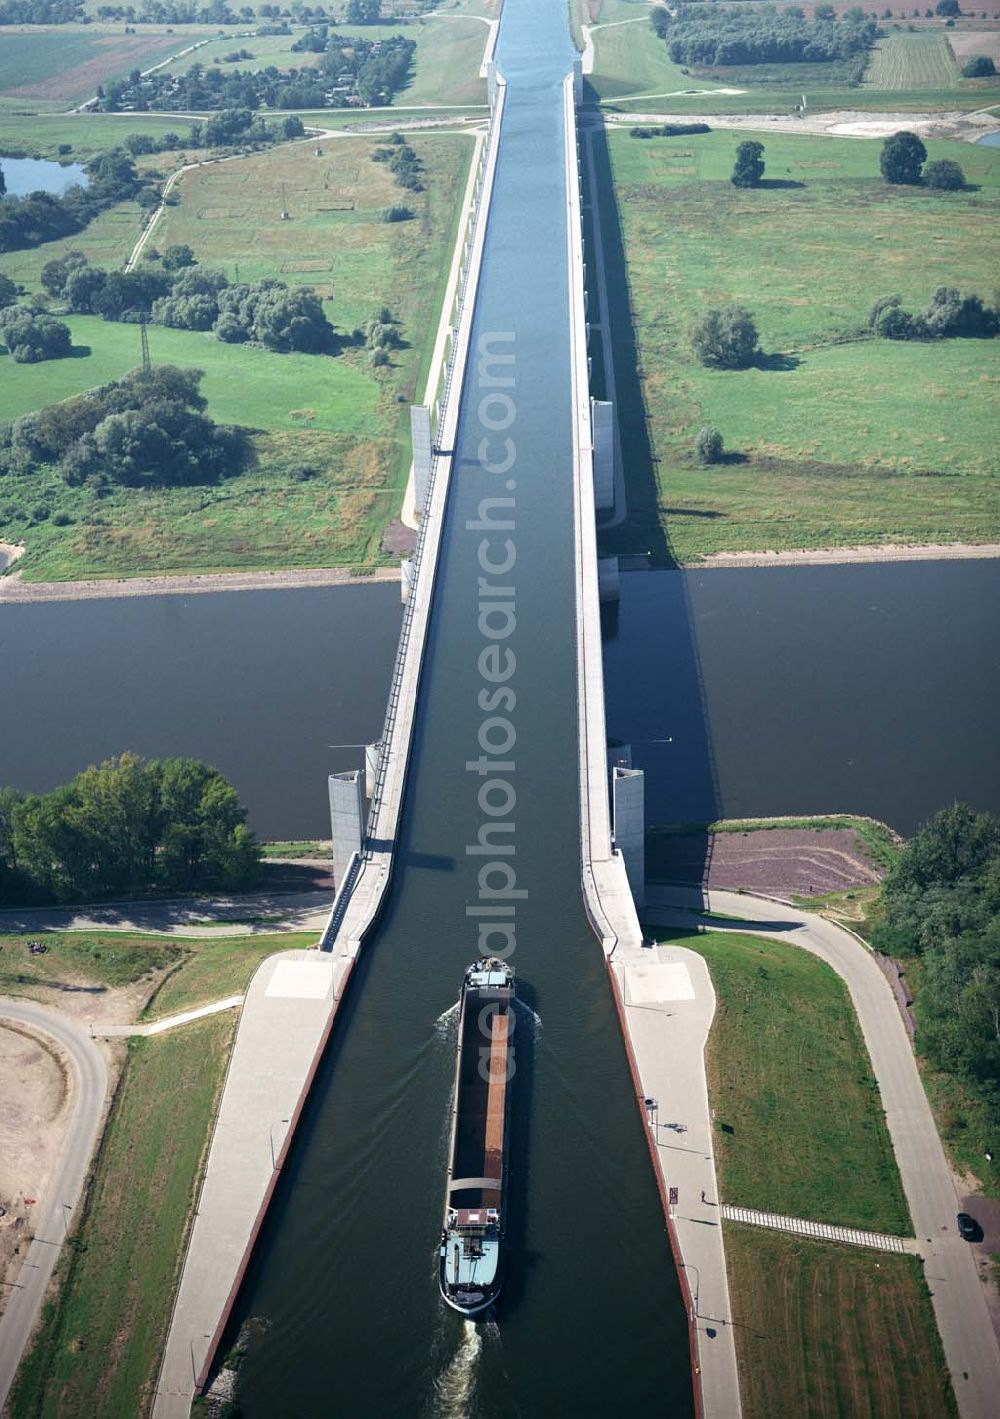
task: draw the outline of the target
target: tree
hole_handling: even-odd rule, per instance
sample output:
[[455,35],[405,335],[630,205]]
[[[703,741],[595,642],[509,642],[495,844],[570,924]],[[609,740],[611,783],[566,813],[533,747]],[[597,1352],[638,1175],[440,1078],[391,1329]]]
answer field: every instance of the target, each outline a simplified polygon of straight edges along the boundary
[[959,164],[953,160],[942,159],[929,162],[923,170],[924,185],[933,189],[951,191],[964,189],[965,179],[963,171]]
[[71,348],[71,332],[64,323],[16,305],[9,305],[0,309],[0,336],[14,361],[20,363],[35,363],[68,355]]
[[75,313],[94,313],[95,301],[104,288],[107,278],[104,271],[84,265],[70,269],[65,280],[63,292],[68,308]]
[[304,124],[301,119],[296,114],[285,118],[282,122],[281,127],[282,133],[285,139],[294,139],[302,137],[305,132]]
[[968,58],[961,71],[962,75],[967,78],[980,78],[991,77],[997,73],[993,58],[987,55],[976,55]]
[[765,169],[764,155],[764,145],[758,141],[748,140],[741,143],[738,148],[731,181],[734,186],[744,188],[755,187],[759,185],[763,177]]
[[348,0],[346,11],[346,21],[351,24],[373,24],[378,23],[380,16],[380,0]]
[[6,195],[7,188],[6,187],[6,182],[2,166],[0,164],[0,197]]
[[651,26],[659,39],[664,39],[670,24],[670,13],[664,4],[655,4],[651,10],[649,15]]
[[711,309],[693,326],[691,333],[692,346],[700,361],[707,366],[728,369],[743,369],[753,365],[758,354],[758,334],[752,314],[744,306],[728,303]]
[[189,891],[207,887],[224,890],[246,890],[259,874],[260,849],[246,825],[246,813],[233,788],[216,769],[194,760],[147,761],[127,752],[90,768],[50,794],[21,796],[0,789],[0,889],[8,902],[15,892],[62,901],[127,896],[154,891]]
[[18,288],[15,282],[5,275],[0,274],[0,310],[15,303],[17,298]]
[[935,11],[936,15],[943,17],[955,17],[961,14],[959,0],[937,0]]
[[919,184],[921,180],[921,168],[927,156],[925,145],[913,132],[900,131],[887,138],[883,143],[880,158],[880,169],[886,182],[892,184]]
[[195,256],[192,248],[186,244],[172,244],[165,249],[162,259],[162,266],[164,270],[170,272],[177,271],[195,264]]
[[722,460],[724,444],[723,436],[717,428],[711,426],[707,426],[700,429],[696,439],[696,450],[700,461],[706,465],[717,464]]

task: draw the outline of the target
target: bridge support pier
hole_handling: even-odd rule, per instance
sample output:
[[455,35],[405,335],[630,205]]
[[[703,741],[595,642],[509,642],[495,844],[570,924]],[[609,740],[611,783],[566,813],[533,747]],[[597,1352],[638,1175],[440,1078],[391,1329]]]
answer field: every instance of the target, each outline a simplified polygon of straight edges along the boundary
[[340,884],[354,855],[360,852],[363,837],[364,817],[363,778],[361,770],[352,770],[344,773],[329,775],[328,782],[331,824],[333,869],[336,884]]
[[612,803],[614,844],[623,856],[629,885],[636,907],[641,910],[645,896],[645,855],[644,846],[645,824],[644,793],[644,773],[641,769],[625,768],[614,766],[612,770]]

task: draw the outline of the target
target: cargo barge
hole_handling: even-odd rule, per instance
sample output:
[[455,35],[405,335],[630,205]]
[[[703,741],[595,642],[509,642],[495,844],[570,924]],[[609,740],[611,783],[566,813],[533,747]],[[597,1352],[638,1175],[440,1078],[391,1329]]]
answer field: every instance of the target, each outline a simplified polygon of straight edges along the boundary
[[442,1296],[450,1307],[468,1317],[485,1312],[501,1292],[509,1107],[509,1085],[514,1071],[511,1043],[514,1021],[513,972],[501,959],[485,958],[467,968],[461,994],[455,1088],[451,1128],[444,1223],[440,1247],[439,1283]]

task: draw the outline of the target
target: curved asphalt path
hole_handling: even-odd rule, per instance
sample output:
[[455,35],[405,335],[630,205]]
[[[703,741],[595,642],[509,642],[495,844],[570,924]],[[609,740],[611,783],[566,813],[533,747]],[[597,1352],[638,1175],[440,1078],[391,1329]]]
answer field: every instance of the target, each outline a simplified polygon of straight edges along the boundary
[[38,1315],[55,1262],[68,1234],[67,1211],[76,1207],[86,1178],[103,1113],[108,1087],[107,1071],[100,1051],[84,1029],[74,1021],[29,1000],[1,998],[0,1020],[26,1025],[55,1039],[71,1057],[74,1074],[74,1100],[66,1137],[48,1190],[48,1199],[35,1230],[35,1234],[0,1322],[0,1412],[4,1407],[14,1377]]
[[720,931],[749,931],[800,946],[825,961],[844,979],[854,1004],[882,1098],[887,1123],[931,1291],[934,1310],[962,1419],[995,1419],[1000,1391],[1000,1348],[990,1320],[984,1287],[977,1272],[971,1248],[957,1234],[958,1197],[903,1022],[889,984],[873,957],[857,937],[823,917],[754,896],[721,891],[707,892],[708,912],[683,910],[684,890],[648,887],[645,919],[652,923],[690,928],[694,924]]

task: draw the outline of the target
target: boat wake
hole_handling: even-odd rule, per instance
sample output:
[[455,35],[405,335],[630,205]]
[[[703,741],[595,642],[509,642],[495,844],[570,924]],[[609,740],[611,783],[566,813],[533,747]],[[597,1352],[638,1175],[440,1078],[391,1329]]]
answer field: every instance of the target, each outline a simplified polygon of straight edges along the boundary
[[475,1389],[479,1358],[483,1344],[481,1329],[472,1320],[466,1320],[462,1323],[462,1338],[457,1352],[444,1370],[434,1381],[434,1413],[437,1419],[467,1419]]

